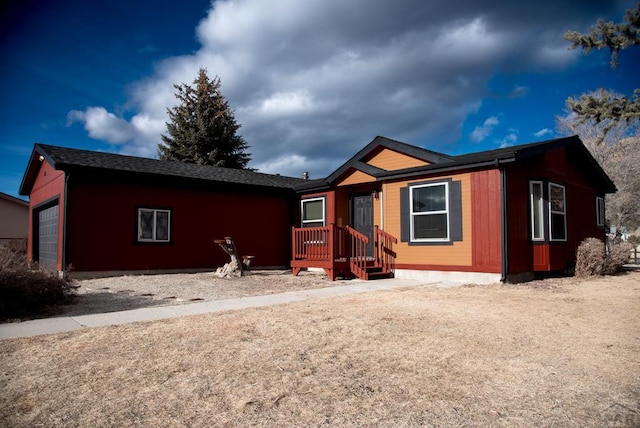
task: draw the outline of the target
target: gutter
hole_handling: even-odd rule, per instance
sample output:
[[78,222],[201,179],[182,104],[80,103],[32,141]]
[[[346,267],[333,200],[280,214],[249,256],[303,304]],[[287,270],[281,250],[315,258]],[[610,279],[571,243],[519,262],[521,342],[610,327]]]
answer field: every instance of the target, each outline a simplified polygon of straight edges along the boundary
[[500,176],[501,207],[501,223],[502,245],[501,257],[502,261],[501,266],[501,275],[500,282],[505,283],[507,279],[508,269],[508,228],[507,205],[507,189],[506,170],[504,166],[499,166]]

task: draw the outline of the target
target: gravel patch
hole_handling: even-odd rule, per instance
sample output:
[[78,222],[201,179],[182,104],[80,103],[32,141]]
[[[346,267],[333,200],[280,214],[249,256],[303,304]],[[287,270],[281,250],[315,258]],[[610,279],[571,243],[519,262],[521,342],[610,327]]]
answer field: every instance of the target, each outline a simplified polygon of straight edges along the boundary
[[290,270],[257,270],[239,278],[219,278],[212,272],[184,274],[147,275],[112,277],[76,281],[77,295],[73,304],[65,307],[59,316],[71,316],[119,311],[144,307],[186,304],[197,302],[281,293],[289,291],[337,286],[345,281],[329,281],[325,275],[319,272],[302,272],[297,276],[293,276]]

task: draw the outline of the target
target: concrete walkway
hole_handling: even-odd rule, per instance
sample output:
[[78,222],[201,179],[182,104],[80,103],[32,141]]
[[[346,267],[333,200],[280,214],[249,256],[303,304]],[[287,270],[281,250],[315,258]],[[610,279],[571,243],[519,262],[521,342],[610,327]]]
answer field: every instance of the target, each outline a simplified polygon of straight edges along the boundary
[[14,323],[0,324],[0,340],[23,337],[30,337],[40,335],[67,332],[86,328],[125,324],[143,321],[151,321],[178,317],[272,305],[302,301],[314,298],[331,297],[357,293],[420,285],[433,285],[446,286],[441,283],[428,283],[407,279],[383,279],[372,281],[353,280],[341,285],[317,289],[293,291],[277,294],[220,300],[178,305],[162,306],[142,308],[124,311],[74,316],[65,316]]

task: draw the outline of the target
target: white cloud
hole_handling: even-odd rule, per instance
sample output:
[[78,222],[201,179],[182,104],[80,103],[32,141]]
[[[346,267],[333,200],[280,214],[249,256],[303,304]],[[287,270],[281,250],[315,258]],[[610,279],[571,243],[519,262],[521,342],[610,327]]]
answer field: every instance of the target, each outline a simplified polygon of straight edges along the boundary
[[143,113],[138,114],[128,121],[109,112],[102,107],[89,107],[84,111],[72,111],[68,113],[67,120],[68,125],[78,122],[82,122],[90,137],[112,144],[119,144],[128,143],[123,149],[123,153],[154,157],[160,134],[166,129],[164,121],[154,119]]
[[116,117],[113,113],[108,112],[104,107],[88,107],[84,112],[80,111],[70,111],[67,117],[69,125],[75,122],[83,122],[86,130],[88,131],[91,138],[102,140],[114,144],[120,144],[129,141],[133,138],[133,132],[132,125],[124,119]]
[[[438,150],[459,140],[463,124],[470,113],[477,112],[490,80],[506,63],[509,69],[527,70],[558,62],[561,66],[567,62],[566,43],[560,38],[554,43],[554,31],[547,31],[541,43],[536,28],[554,27],[559,35],[566,25],[559,8],[551,3],[538,15],[526,13],[519,1],[507,6],[501,2],[458,0],[439,2],[368,0],[272,0],[220,0],[214,2],[195,30],[202,47],[193,54],[169,58],[157,65],[155,74],[133,85],[128,105],[131,119],[109,112],[102,106],[68,113],[70,121],[83,123],[90,136],[121,147],[125,153],[153,156],[167,120],[166,110],[176,104],[173,83],[192,83],[200,66],[221,78],[223,93],[234,110],[252,155],[250,166],[265,171],[298,174],[304,170],[322,175],[343,162],[378,134],[413,143],[428,142],[431,149]],[[490,136],[500,121],[491,116],[471,133],[470,140],[478,142]],[[526,89],[516,86],[513,95],[524,95]]]
[[495,127],[499,124],[498,118],[494,116],[487,118],[481,126],[477,126],[472,132],[470,136],[470,140],[474,142],[480,142],[487,138],[491,133]]
[[505,136],[505,137],[498,141],[499,147],[502,148],[508,147],[517,144],[518,138],[517,132],[515,130],[511,130],[511,132]]
[[544,128],[534,133],[533,135],[538,138],[542,137],[546,135],[553,134],[553,131],[548,128]]

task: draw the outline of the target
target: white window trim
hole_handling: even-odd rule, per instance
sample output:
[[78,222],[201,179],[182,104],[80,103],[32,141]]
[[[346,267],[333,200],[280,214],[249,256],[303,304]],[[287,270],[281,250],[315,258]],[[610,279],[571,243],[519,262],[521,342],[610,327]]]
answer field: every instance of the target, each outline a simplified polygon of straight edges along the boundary
[[[549,240],[557,242],[566,242],[568,235],[566,216],[566,203],[567,205],[566,196],[566,191],[565,186],[555,183],[549,182],[548,187],[548,191],[549,199],[548,203],[549,209]],[[551,201],[551,189],[553,185],[562,189],[563,199],[563,211],[553,211]],[[559,239],[553,237],[553,222],[552,218],[554,214],[559,214],[563,216],[564,228],[564,238]]]
[[604,226],[605,224],[605,203],[604,198],[600,197],[596,197],[596,225],[599,226]]
[[[171,238],[171,210],[164,209],[142,208],[138,208],[138,242],[170,242]],[[141,216],[142,212],[153,212],[153,221],[152,238],[142,238],[141,221]],[[168,223],[167,228],[167,239],[156,239],[156,235],[157,215],[160,212],[167,213],[168,217],[167,219]]]
[[315,197],[317,198],[301,199],[301,207],[300,205],[301,213],[301,223],[303,226],[307,223],[316,223],[320,220],[304,220],[304,204],[308,202],[321,201],[322,203],[322,227],[326,226],[325,200],[325,197]]
[[[410,220],[410,242],[450,242],[450,221],[449,198],[449,186],[447,180],[443,182],[431,183],[419,185],[409,186],[409,198]],[[418,188],[431,187],[435,186],[445,186],[445,210],[432,211],[424,212],[414,213],[413,208],[413,190]],[[414,229],[414,216],[423,215],[435,215],[438,214],[446,214],[447,220],[446,238],[415,238]]]
[[[529,184],[530,208],[531,220],[531,241],[545,241],[544,218],[544,183],[541,181],[530,181]],[[535,184],[540,186],[541,199],[541,203],[539,209],[538,217],[539,221],[539,229],[542,234],[538,237],[535,236],[535,212],[534,195],[533,188]]]

